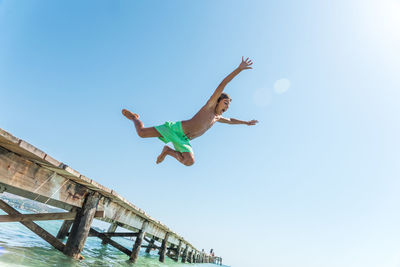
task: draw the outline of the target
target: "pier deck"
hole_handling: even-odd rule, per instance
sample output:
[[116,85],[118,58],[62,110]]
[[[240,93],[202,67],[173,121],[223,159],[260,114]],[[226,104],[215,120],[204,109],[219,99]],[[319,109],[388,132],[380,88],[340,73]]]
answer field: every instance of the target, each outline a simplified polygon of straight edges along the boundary
[[[141,247],[160,249],[160,261],[164,261],[165,255],[177,261],[182,257],[182,262],[212,262],[221,264],[222,260],[220,257],[210,257],[194,247],[191,243],[159,221],[153,218],[114,191],[81,174],[67,165],[58,161],[39,149],[1,129],[0,130],[0,193],[5,191],[10,193],[66,210],[66,214],[36,214],[22,215],[8,207],[6,203],[0,203],[0,208],[6,211],[9,215],[2,215],[0,222],[9,221],[18,221],[30,225],[30,229],[58,249],[63,251],[67,255],[79,259],[86,239],[89,234],[101,238],[104,244],[108,243],[118,248],[119,244],[110,238],[117,227],[121,227],[134,232],[136,234],[126,233],[136,237],[132,250],[120,247],[119,249],[130,257],[131,261],[135,262],[139,251]],[[42,235],[35,231],[36,225],[33,220],[65,220],[57,237],[62,238],[68,235],[68,239],[66,244],[54,241],[52,236]],[[111,223],[108,233],[99,233],[89,226],[94,218]],[[147,242],[147,246],[142,246],[143,239]]]

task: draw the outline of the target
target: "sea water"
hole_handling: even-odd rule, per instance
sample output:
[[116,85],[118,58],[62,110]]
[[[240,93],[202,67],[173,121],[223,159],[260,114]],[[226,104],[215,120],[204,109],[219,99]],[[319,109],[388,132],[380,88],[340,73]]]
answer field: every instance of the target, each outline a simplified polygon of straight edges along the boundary
[[[185,266],[202,267],[215,267],[220,265],[201,263],[203,264],[185,264],[176,262],[165,256],[165,263],[159,262],[158,256],[154,250],[149,255],[141,250],[136,264],[128,263],[128,256],[110,245],[102,245],[100,239],[96,237],[88,237],[82,254],[86,258],[80,261],[72,259],[55,249],[49,244],[21,224],[16,222],[11,223],[0,223],[0,266],[4,267],[31,266],[29,267],[52,266],[71,266],[75,267],[88,266],[145,267],[181,267]],[[38,221],[37,224],[55,236],[63,221]],[[133,241],[122,237],[113,237],[113,240],[132,250]],[[95,220],[93,225],[101,228],[103,222]],[[0,214],[5,214],[1,211]]]

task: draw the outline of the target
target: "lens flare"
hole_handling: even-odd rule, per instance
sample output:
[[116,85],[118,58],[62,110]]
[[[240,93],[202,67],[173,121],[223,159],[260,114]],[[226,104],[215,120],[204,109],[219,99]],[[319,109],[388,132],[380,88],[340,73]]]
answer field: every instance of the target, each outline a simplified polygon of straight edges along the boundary
[[274,83],[274,91],[278,94],[282,94],[286,92],[290,87],[291,84],[289,80],[285,78],[278,80]]

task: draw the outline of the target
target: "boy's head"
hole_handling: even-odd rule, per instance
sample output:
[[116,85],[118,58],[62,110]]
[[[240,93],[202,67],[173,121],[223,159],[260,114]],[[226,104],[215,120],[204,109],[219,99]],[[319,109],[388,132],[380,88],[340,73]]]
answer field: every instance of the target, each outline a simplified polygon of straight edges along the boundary
[[226,112],[229,107],[229,105],[232,100],[227,93],[222,93],[218,99],[217,102],[216,109],[215,107],[216,114],[220,115],[225,112]]

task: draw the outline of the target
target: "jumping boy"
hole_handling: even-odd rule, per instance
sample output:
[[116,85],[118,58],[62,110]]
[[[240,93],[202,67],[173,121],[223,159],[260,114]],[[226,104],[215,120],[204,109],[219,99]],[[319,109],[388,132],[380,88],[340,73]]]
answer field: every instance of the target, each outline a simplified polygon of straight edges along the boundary
[[237,75],[242,71],[248,69],[252,69],[252,61],[248,59],[244,60],[242,56],[242,61],[238,67],[222,81],[205,105],[189,120],[174,122],[167,122],[159,126],[145,128],[138,115],[125,109],[122,110],[122,114],[134,123],[138,135],[144,138],[153,137],[157,137],[165,143],[172,142],[175,150],[166,145],[164,147],[156,162],[158,164],[162,162],[167,155],[170,155],[186,166],[190,166],[194,164],[194,156],[192,148],[189,141],[203,134],[217,122],[231,124],[237,124],[254,125],[259,122],[257,120],[245,121],[232,118],[225,118],[221,116],[229,107],[231,101],[230,96],[222,92],[226,85]]

